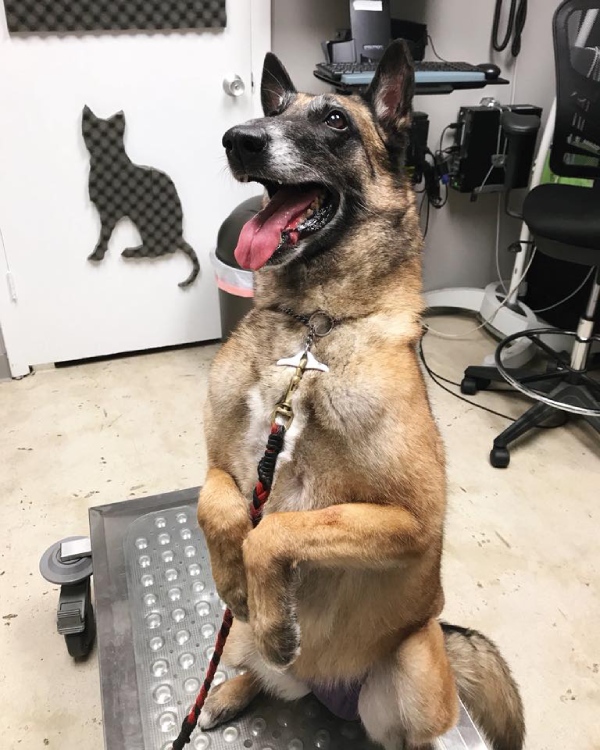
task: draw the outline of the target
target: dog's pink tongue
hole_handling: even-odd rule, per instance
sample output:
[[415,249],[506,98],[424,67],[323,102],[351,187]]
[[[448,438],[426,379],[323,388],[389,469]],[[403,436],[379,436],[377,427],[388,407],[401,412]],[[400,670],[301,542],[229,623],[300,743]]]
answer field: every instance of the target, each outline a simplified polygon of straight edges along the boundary
[[279,189],[264,209],[246,223],[242,229],[235,252],[236,259],[241,267],[255,271],[265,265],[280,244],[282,232],[286,229],[294,229],[296,225],[293,221],[299,217],[319,194],[318,188],[304,189],[293,187]]

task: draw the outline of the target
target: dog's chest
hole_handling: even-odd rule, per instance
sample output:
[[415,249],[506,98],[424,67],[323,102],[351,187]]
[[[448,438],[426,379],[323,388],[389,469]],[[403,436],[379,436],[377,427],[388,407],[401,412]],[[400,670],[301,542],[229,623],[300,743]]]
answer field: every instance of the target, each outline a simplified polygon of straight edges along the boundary
[[[311,433],[315,428],[308,415],[314,407],[314,390],[325,385],[317,379],[324,378],[329,373],[311,372],[305,374],[298,389],[292,398],[293,419],[290,426],[286,429],[283,449],[277,461],[274,486],[278,491],[274,493],[271,509],[284,510],[302,510],[310,507],[310,501],[307,496],[303,475],[307,467],[297,459],[304,441],[311,440]],[[258,382],[251,386],[244,396],[247,409],[246,429],[241,448],[244,454],[244,463],[252,469],[252,481],[256,481],[256,465],[264,453],[268,436],[274,419],[274,410],[285,395],[294,373],[294,367],[279,367],[274,365],[268,368]],[[285,483],[285,503],[277,502],[276,497],[283,488]]]
[[[253,457],[258,460],[264,451],[267,437],[274,420],[274,413],[277,406],[284,398],[294,372],[293,367],[278,368],[269,368],[267,375],[248,390],[245,397],[248,414],[246,444]],[[310,378],[305,375],[297,391],[292,398],[293,419],[285,434],[284,448],[278,459],[279,466],[292,460],[298,443],[304,436],[307,418],[307,410],[311,401],[310,388]]]

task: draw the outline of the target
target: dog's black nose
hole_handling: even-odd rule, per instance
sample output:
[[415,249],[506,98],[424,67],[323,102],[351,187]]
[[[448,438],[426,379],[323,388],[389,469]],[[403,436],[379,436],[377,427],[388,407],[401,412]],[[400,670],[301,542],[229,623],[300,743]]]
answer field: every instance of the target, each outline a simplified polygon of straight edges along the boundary
[[225,133],[222,140],[222,143],[228,155],[234,155],[243,160],[246,157],[253,157],[265,150],[270,140],[267,132],[264,128],[253,125],[240,125],[232,128]]

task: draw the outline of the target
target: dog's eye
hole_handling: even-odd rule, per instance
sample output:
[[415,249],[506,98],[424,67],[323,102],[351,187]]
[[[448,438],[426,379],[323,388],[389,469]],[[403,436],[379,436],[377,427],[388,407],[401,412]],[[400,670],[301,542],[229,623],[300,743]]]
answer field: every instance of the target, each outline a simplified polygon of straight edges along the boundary
[[346,117],[341,112],[337,111],[332,111],[326,118],[324,122],[328,126],[334,129],[340,130],[344,130],[347,128],[348,124]]

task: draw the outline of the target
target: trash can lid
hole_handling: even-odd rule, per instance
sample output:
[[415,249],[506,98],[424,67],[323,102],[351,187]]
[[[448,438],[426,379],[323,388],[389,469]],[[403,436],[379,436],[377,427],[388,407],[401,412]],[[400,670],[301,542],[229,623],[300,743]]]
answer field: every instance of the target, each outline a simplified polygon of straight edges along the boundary
[[262,196],[254,196],[238,205],[225,220],[220,227],[217,239],[217,244],[215,252],[217,258],[223,263],[233,268],[239,269],[241,268],[235,259],[234,254],[242,227],[250,219],[262,208]]

